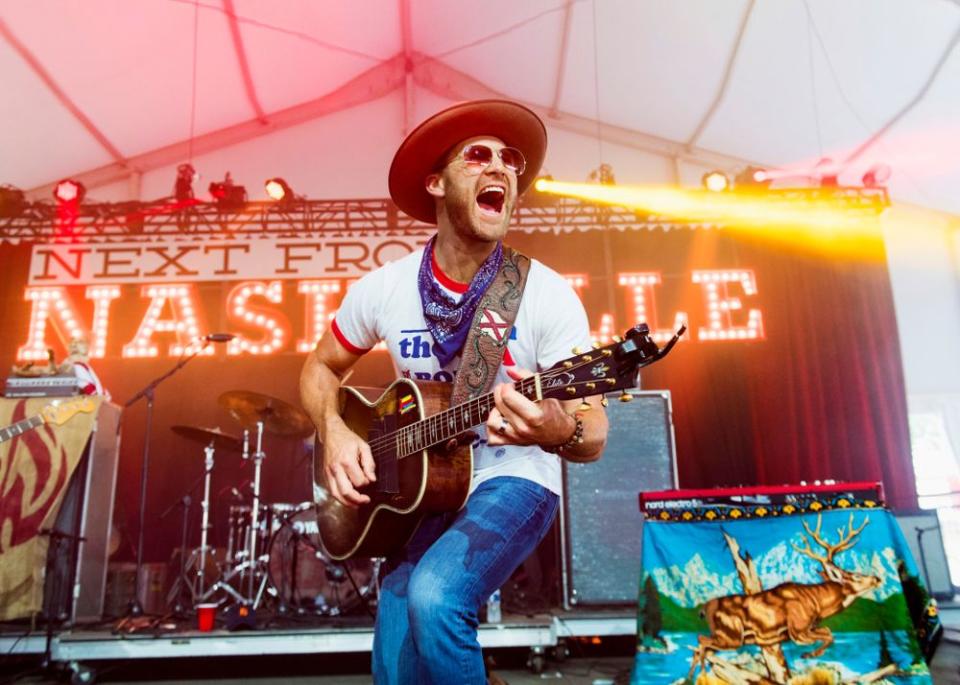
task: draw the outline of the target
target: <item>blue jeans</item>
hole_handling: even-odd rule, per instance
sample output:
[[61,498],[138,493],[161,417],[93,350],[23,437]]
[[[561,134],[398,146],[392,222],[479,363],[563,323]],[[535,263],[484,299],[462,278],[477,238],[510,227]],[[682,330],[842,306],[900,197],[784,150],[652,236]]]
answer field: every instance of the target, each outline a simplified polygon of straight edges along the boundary
[[515,477],[497,477],[479,485],[459,512],[427,517],[404,550],[390,558],[382,569],[380,598],[375,629],[372,669],[375,683],[382,685],[418,684],[454,685],[486,683],[485,669],[477,634],[479,606],[498,588],[505,583],[518,565],[530,554],[549,529],[560,499],[554,493],[531,481]]

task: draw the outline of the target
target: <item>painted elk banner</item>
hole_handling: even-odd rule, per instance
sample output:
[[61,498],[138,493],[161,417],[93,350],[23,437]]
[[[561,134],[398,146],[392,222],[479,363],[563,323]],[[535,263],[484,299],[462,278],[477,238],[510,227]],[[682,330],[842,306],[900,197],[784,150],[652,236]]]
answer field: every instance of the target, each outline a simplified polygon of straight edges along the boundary
[[632,683],[764,683],[932,683],[925,657],[940,626],[935,609],[892,513],[870,502],[858,503],[843,498],[836,502],[773,506],[694,508],[658,514],[667,520],[648,520],[644,527],[642,572],[638,610],[638,646]]

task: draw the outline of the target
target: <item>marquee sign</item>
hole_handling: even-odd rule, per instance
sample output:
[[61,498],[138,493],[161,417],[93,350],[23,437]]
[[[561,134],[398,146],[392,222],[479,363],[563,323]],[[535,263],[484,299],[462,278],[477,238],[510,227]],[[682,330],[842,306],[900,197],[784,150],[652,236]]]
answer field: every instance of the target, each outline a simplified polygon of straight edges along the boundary
[[315,277],[355,278],[414,251],[426,243],[429,237],[396,234],[380,236],[365,234],[358,236],[325,237],[313,239],[265,237],[261,239],[215,240],[199,242],[109,243],[35,245],[32,252],[28,284],[33,285],[76,285],[208,281],[262,279],[295,279]]
[[[16,355],[22,360],[46,359],[49,344],[58,338],[62,345],[79,336],[90,341],[90,357],[174,357],[197,350],[212,321],[236,336],[224,349],[227,355],[251,354],[304,353],[312,349],[327,327],[350,283],[377,267],[415,251],[428,239],[424,236],[368,235],[317,239],[275,238],[197,242],[177,242],[34,245],[24,297],[30,306],[29,329]],[[658,311],[657,300],[666,286],[659,271],[621,272],[615,275],[626,321],[616,321],[614,312],[593,313],[593,338],[606,344],[618,332],[643,320],[649,323],[654,339],[662,343],[682,324],[690,326],[693,340],[708,342],[763,339],[764,331],[755,272],[742,269],[693,269],[682,276],[701,294],[694,310]],[[583,297],[591,287],[589,274],[565,274],[572,287]],[[211,302],[209,287],[201,297],[200,284],[221,284],[219,302]],[[214,347],[208,345],[202,354],[214,354]]]

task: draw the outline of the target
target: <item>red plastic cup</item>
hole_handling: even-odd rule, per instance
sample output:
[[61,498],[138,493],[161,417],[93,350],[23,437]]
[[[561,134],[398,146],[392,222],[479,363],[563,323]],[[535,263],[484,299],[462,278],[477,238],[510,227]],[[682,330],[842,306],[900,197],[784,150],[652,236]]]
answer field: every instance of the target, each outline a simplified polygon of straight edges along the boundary
[[215,603],[207,603],[196,605],[197,615],[197,622],[199,631],[204,632],[208,632],[213,629],[216,612],[218,605]]

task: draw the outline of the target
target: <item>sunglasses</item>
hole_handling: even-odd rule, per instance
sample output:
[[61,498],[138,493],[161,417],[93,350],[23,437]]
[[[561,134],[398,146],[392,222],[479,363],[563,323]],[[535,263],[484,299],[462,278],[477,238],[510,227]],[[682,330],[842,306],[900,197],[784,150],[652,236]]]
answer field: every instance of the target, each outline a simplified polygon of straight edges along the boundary
[[[495,153],[494,149],[484,144],[470,144],[463,148],[458,157],[462,159],[467,169],[474,173],[478,173],[491,164]],[[526,165],[526,161],[521,151],[511,147],[505,147],[496,151],[504,166],[518,176],[524,172]]]

